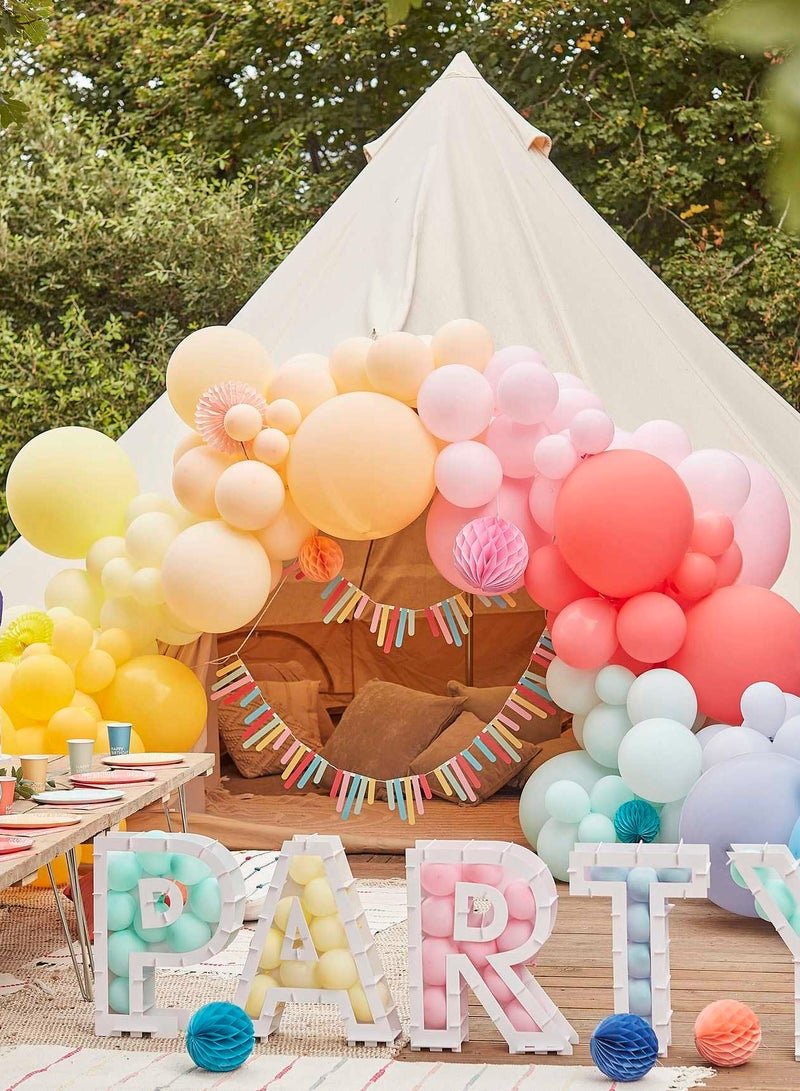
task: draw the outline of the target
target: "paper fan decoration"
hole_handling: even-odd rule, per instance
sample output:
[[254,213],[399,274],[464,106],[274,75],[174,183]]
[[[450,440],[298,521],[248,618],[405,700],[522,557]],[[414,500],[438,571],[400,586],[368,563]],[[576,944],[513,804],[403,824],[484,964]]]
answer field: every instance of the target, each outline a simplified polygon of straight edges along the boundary
[[303,543],[299,551],[297,559],[300,570],[305,577],[313,582],[328,583],[341,572],[344,562],[342,547],[335,541],[325,536],[314,535]]
[[241,453],[241,443],[254,438],[266,423],[267,403],[253,386],[237,381],[230,381],[215,385],[205,392],[198,401],[195,413],[195,426],[208,446],[228,454]]
[[455,568],[471,588],[484,595],[497,595],[516,589],[521,585],[528,560],[528,544],[522,532],[512,523],[500,517],[482,517],[469,522],[456,536],[453,552]]
[[596,1028],[590,1040],[590,1053],[595,1064],[606,1077],[617,1082],[634,1082],[644,1077],[656,1064],[658,1057],[658,1040],[654,1031],[646,1021],[637,1015],[621,1013],[606,1018]]
[[16,663],[20,661],[22,654],[29,645],[36,643],[51,643],[53,631],[53,620],[43,611],[32,611],[21,615],[10,622],[0,636],[0,662],[7,662]]
[[747,1005],[732,999],[723,999],[707,1005],[696,1019],[694,1030],[696,1046],[702,1058],[719,1067],[737,1067],[751,1059],[761,1043],[761,1030],[758,1018]]

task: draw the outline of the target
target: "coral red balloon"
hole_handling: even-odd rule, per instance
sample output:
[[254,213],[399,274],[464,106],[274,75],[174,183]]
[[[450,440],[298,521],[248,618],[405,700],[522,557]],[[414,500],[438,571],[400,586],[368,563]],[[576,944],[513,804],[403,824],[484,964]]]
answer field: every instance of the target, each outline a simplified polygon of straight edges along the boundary
[[700,710],[714,720],[723,723],[740,723],[740,698],[745,689],[755,681],[772,681],[785,692],[800,693],[800,613],[778,594],[764,588],[736,585],[715,590],[687,612],[687,636],[679,652],[668,661],[668,667],[684,675],[695,689]]
[[721,557],[716,559],[717,576],[715,587],[731,586],[738,579],[743,568],[743,555],[738,543],[734,542]]
[[646,592],[630,599],[620,608],[617,621],[616,634],[622,648],[636,660],[651,664],[663,662],[678,651],[685,638],[687,627],[685,614],[680,605],[668,596],[655,592]]
[[654,664],[642,662],[633,658],[620,646],[611,657],[609,664],[622,666],[630,670],[637,676],[649,670],[653,669]]
[[723,999],[709,1004],[702,1010],[695,1023],[694,1031],[696,1046],[701,1057],[719,1067],[737,1067],[750,1060],[761,1043],[761,1030],[758,1018],[747,1005],[733,999]]
[[576,575],[602,594],[613,597],[627,597],[652,589],[676,569],[688,547],[694,523],[692,503],[686,487],[674,470],[655,456],[635,450],[613,450],[589,458],[576,467],[562,485],[555,505],[555,539],[567,563]]
[[330,538],[318,535],[314,535],[303,543],[298,554],[298,565],[303,575],[312,582],[328,583],[341,572],[344,562],[343,552],[339,543]]
[[721,556],[729,547],[734,539],[734,526],[732,520],[725,514],[718,512],[707,512],[696,517],[692,533],[690,545],[692,550],[714,558]]
[[551,633],[555,651],[569,666],[583,670],[594,670],[606,664],[614,653],[618,643],[616,632],[617,611],[610,603],[600,597],[580,599],[565,606],[555,619]]
[[532,553],[525,574],[525,587],[534,602],[546,609],[558,612],[571,602],[577,599],[592,596],[591,588],[576,576],[565,562],[559,548],[552,543],[541,547]]
[[710,593],[714,588],[717,582],[718,574],[717,566],[710,556],[700,552],[688,552],[684,557],[670,578],[670,582],[680,594],[691,600],[697,600]]

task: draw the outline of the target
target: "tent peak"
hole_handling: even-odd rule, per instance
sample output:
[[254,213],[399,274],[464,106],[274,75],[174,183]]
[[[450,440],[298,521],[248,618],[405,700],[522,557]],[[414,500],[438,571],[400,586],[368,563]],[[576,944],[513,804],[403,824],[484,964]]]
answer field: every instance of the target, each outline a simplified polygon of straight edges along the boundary
[[460,51],[453,59],[442,74],[440,79],[459,78],[471,78],[483,80],[482,75],[466,51]]

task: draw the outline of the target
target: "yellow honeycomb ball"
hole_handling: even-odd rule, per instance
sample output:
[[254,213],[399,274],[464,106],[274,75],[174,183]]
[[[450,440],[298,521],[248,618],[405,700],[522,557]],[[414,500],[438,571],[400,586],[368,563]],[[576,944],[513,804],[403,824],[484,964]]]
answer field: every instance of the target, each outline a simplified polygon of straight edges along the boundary
[[374,1023],[374,1021],[368,1000],[364,989],[361,984],[356,984],[349,989],[348,993],[355,1017],[357,1022],[362,1023]]
[[311,915],[303,905],[299,898],[292,896],[288,896],[281,899],[277,904],[273,921],[273,925],[285,933],[287,927],[289,915],[293,901],[299,901],[306,921],[311,921]]
[[356,965],[352,955],[349,950],[337,949],[322,954],[317,965],[317,977],[321,987],[334,990],[348,990],[360,981]]
[[337,912],[337,906],[334,893],[327,879],[323,877],[311,879],[305,887],[302,897],[303,904],[310,914],[316,917],[323,917],[331,915]]
[[283,987],[297,989],[319,989],[316,972],[316,963],[312,962],[296,960],[288,960],[281,963],[279,971],[280,982]]
[[278,988],[278,983],[274,977],[260,972],[254,979],[245,1006],[246,1013],[253,1019],[258,1019],[261,1015],[266,995],[269,989]]
[[325,875],[324,865],[321,856],[305,855],[292,857],[289,866],[289,874],[292,880],[300,885],[305,886],[314,879]]
[[338,914],[313,918],[310,925],[310,931],[313,943],[318,952],[322,953],[339,948],[348,948],[348,941],[344,926]]
[[281,953],[284,940],[284,933],[276,928],[270,928],[264,944],[259,962],[259,969],[263,971],[275,970],[279,966],[281,959]]

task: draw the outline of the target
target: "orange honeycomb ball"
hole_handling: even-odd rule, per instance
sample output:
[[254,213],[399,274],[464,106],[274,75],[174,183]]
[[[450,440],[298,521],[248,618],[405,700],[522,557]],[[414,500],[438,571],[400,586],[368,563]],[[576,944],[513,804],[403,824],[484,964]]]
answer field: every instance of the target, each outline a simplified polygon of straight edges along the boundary
[[328,583],[338,575],[343,567],[344,559],[343,552],[340,545],[332,539],[324,536],[314,535],[303,543],[298,554],[298,565],[303,575],[308,579],[315,582]]
[[744,1064],[751,1059],[761,1043],[761,1030],[758,1018],[747,1005],[732,999],[724,999],[712,1003],[705,1007],[696,1020],[694,1029],[696,1046],[702,1058],[719,1067],[736,1067]]

